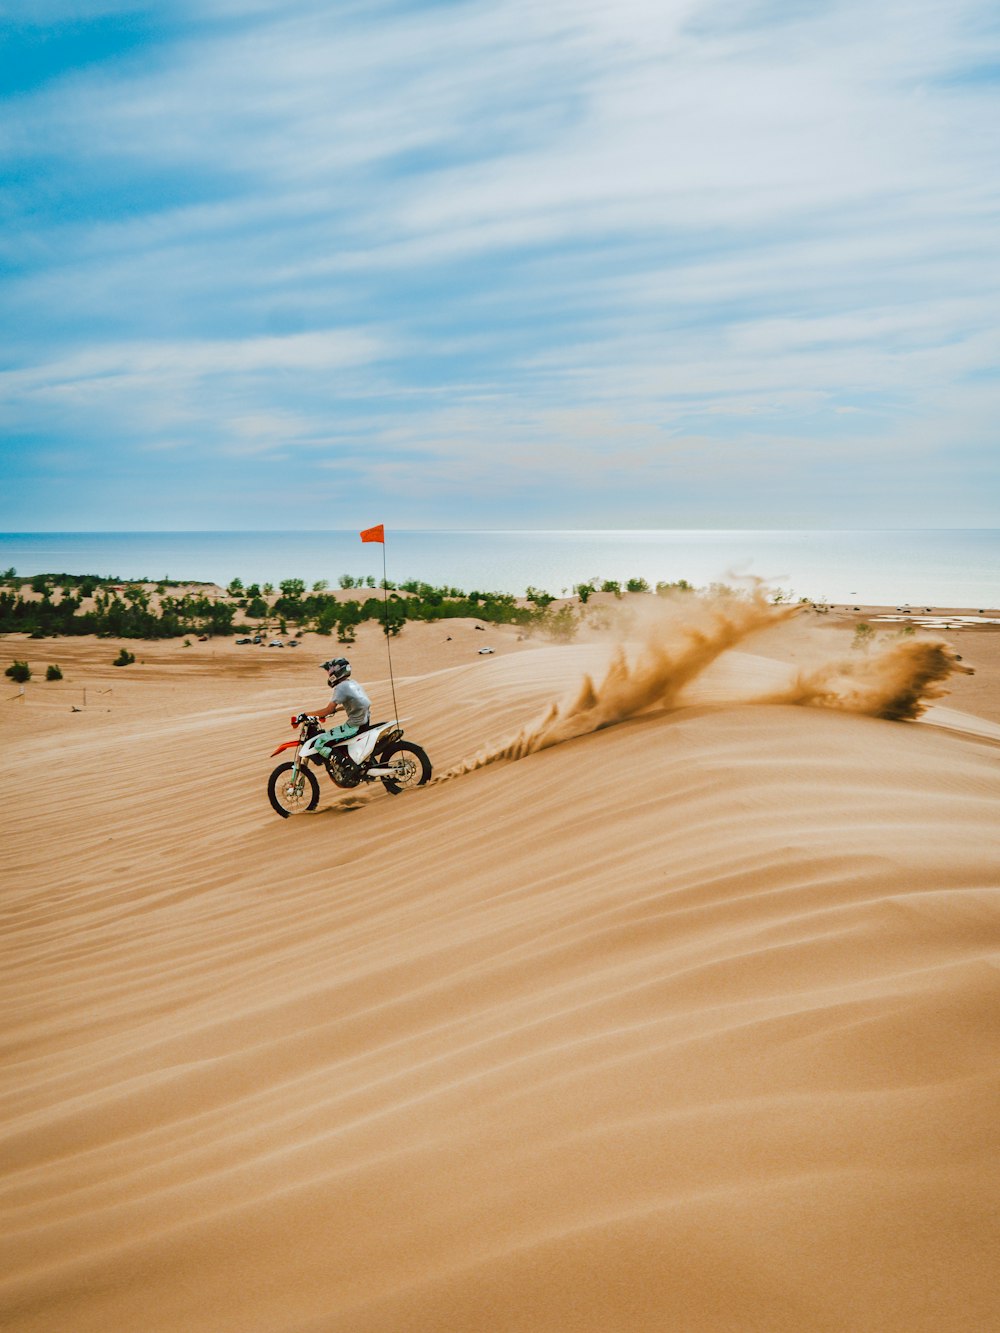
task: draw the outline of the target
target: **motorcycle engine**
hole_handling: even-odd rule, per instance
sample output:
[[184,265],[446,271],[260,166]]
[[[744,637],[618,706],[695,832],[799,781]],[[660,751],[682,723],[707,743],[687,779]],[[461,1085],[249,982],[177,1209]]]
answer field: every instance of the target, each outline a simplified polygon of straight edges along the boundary
[[361,775],[357,767],[349,757],[333,754],[327,761],[327,767],[330,775],[337,786],[344,788],[352,788],[358,785]]

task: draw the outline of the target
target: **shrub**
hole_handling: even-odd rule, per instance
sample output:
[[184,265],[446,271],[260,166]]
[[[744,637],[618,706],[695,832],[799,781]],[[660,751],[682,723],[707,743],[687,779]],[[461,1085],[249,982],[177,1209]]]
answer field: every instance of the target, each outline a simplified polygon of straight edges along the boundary
[[568,643],[575,637],[579,626],[579,619],[573,607],[569,605],[564,605],[554,612],[547,610],[543,622],[544,631],[557,642]]
[[856,625],[852,645],[852,649],[867,652],[875,636],[875,631],[869,624],[861,622]]
[[125,666],[135,662],[135,655],[122,647],[117,658],[113,662],[113,666]]
[[5,675],[18,683],[24,683],[31,679],[31,671],[27,662],[16,660],[6,669]]
[[57,681],[63,679],[63,674],[59,666],[55,664],[51,664],[47,666],[46,675],[46,681]]
[[629,578],[626,584],[626,590],[630,593],[648,593],[650,589],[648,582],[642,577]]
[[529,586],[526,590],[525,597],[527,601],[531,602],[541,609],[543,609],[550,605],[555,599],[548,592]]

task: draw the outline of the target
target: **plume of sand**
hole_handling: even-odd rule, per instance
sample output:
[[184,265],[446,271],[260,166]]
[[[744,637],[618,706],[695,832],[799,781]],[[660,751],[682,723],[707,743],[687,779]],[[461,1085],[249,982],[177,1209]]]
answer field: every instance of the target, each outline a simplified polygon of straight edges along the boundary
[[682,690],[722,654],[750,636],[781,623],[798,613],[799,607],[769,603],[765,584],[755,582],[747,592],[709,597],[688,596],[659,604],[656,616],[647,623],[645,640],[635,661],[630,661],[621,642],[602,681],[596,687],[590,675],[585,675],[569,700],[552,702],[545,714],[493,749],[483,751],[441,775],[441,782],[503,760],[515,760],[620,722],[653,708],[672,708]]
[[[543,715],[494,748],[479,752],[433,780],[446,781],[500,761],[512,761],[618,723],[649,710],[675,707],[682,692],[721,655],[753,635],[788,621],[803,608],[768,602],[766,584],[755,582],[747,592],[703,597],[686,596],[658,605],[645,625],[645,640],[633,662],[620,641],[607,671],[599,686],[586,674],[568,700],[554,701]],[[973,673],[944,640],[897,640],[868,655],[837,659],[800,673],[784,688],[764,695],[736,695],[734,701],[757,704],[788,704],[835,709],[892,720],[915,720],[933,700],[948,692],[944,683],[955,672]],[[634,617],[624,617],[617,627],[620,634],[639,628]]]
[[941,640],[910,639],[891,642],[872,654],[838,659],[797,675],[787,688],[754,700],[763,703],[785,703],[836,709],[897,721],[916,720],[933,700],[947,693],[945,682],[954,673],[974,674],[973,669],[961,662],[952,646]]

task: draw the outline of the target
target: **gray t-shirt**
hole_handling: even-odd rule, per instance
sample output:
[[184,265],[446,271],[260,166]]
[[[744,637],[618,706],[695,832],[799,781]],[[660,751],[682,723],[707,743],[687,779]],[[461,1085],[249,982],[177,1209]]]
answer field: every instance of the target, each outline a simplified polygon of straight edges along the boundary
[[370,716],[370,700],[361,686],[350,678],[339,682],[334,688],[332,698],[334,702],[345,708],[347,723],[359,727],[367,724]]

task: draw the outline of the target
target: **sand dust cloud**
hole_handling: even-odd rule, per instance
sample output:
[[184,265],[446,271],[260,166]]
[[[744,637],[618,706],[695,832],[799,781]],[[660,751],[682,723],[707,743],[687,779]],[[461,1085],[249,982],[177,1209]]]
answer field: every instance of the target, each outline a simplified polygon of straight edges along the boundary
[[[703,596],[686,595],[613,617],[608,628],[617,641],[610,666],[598,684],[586,673],[573,690],[513,736],[460,762],[434,780],[447,781],[498,762],[516,760],[573,739],[607,728],[650,710],[678,707],[683,695],[721,656],[759,634],[789,623],[803,612],[801,606],[770,602],[766,583],[755,582],[748,590]],[[841,655],[808,670],[798,671],[785,687],[761,694],[752,687],[734,689],[728,702],[797,705],[838,710],[894,720],[916,720],[933,700],[947,693],[945,682],[954,672],[973,674],[946,642],[897,638],[866,652],[847,657]],[[625,640],[639,642],[631,651]]]

